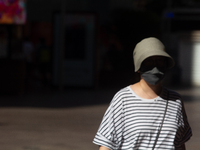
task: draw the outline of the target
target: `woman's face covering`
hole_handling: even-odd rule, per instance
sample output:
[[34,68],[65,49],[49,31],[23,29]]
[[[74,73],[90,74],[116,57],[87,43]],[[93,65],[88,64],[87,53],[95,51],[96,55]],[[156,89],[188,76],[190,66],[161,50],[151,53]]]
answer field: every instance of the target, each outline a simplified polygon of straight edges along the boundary
[[152,56],[154,57],[150,57],[144,60],[139,71],[143,79],[148,83],[152,85],[156,85],[157,84],[164,78],[166,70],[167,70],[167,59],[165,57],[159,56]]

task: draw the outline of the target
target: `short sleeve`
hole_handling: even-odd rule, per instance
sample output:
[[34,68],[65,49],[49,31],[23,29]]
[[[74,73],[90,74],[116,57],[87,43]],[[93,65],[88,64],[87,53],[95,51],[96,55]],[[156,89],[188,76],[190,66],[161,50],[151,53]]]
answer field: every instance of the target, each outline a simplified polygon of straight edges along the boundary
[[121,128],[122,122],[122,105],[120,99],[118,102],[116,97],[114,97],[105,113],[99,128],[97,132],[93,141],[93,143],[100,146],[104,146],[112,150],[118,149],[117,148],[118,146],[120,142],[119,142],[121,137],[123,136],[119,135],[122,133],[122,126]]
[[186,113],[184,106],[184,104],[182,101],[181,106],[181,116],[179,116],[180,119],[179,124],[179,128],[177,133],[178,141],[175,141],[180,145],[181,145],[185,143],[191,138],[192,134],[192,130],[189,124]]
[[182,105],[182,110],[183,118],[183,122],[182,131],[183,129],[181,136],[182,142],[183,144],[189,140],[191,138],[192,134],[192,130],[189,124],[186,113],[183,102]]

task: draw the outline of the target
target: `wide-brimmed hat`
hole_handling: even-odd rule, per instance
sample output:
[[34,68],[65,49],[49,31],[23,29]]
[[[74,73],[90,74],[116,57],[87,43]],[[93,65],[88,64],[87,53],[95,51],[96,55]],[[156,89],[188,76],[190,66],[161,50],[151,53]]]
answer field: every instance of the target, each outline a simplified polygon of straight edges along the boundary
[[137,72],[140,68],[143,61],[147,58],[153,56],[162,56],[168,58],[168,68],[172,68],[174,65],[175,64],[173,58],[165,51],[165,47],[162,42],[159,39],[152,37],[148,38],[146,38],[141,41],[136,45],[134,50],[133,52],[133,56],[135,68],[135,72]]

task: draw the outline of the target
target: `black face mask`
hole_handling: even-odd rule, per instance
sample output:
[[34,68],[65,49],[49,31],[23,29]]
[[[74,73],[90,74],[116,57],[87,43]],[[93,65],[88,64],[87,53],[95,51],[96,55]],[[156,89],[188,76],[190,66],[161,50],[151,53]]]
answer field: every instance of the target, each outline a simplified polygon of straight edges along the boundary
[[154,67],[153,69],[145,71],[145,68],[141,69],[141,75],[144,80],[148,83],[152,85],[156,85],[157,84],[163,79],[165,75],[165,71],[161,71],[163,70],[156,68],[158,67]]

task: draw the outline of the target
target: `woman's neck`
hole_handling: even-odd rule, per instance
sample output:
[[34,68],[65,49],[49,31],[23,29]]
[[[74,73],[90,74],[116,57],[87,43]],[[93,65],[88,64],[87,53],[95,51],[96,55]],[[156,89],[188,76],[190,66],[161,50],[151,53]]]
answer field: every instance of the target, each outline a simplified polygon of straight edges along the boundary
[[149,96],[150,98],[154,98],[158,96],[158,94],[159,96],[162,90],[162,86],[161,83],[159,83],[155,85],[148,84],[144,79],[141,79],[138,84],[139,84],[140,87],[142,91],[143,92]]

